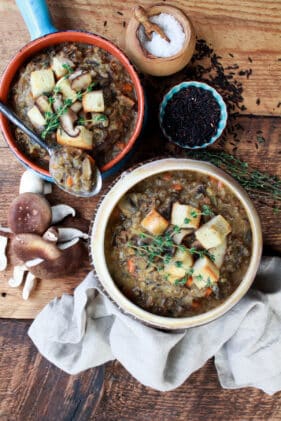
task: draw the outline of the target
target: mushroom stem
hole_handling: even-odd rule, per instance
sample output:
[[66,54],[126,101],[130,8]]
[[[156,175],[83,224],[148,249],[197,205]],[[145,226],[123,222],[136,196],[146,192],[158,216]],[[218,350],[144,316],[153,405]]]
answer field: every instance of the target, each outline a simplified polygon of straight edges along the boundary
[[43,262],[45,260],[40,258],[36,258],[31,260],[30,260],[26,262],[25,261],[25,266],[27,269],[35,266]]
[[74,228],[58,228],[58,241],[61,242],[66,242],[76,238],[80,238],[86,240],[88,239],[88,234],[85,233],[78,229]]
[[2,271],[6,269],[7,265],[6,246],[7,247],[8,238],[3,236],[0,236],[0,271]]
[[10,278],[8,282],[9,286],[14,288],[19,287],[22,283],[24,278],[25,270],[26,272],[26,268],[23,264],[23,266],[15,266],[13,271],[13,275],[12,278]]
[[11,229],[7,227],[0,226],[0,232],[7,233],[8,234],[12,234],[13,233]]
[[28,192],[40,194],[50,194],[52,191],[52,184],[47,182],[46,182],[35,173],[31,170],[26,170],[23,174],[20,181],[19,194]]
[[62,243],[61,243],[57,245],[60,250],[65,250],[71,247],[77,243],[79,242],[79,238],[77,237],[69,241]]
[[70,215],[74,216],[73,217],[77,214],[76,213],[75,209],[67,205],[61,204],[59,204],[51,207],[52,213],[52,219],[51,223],[54,224],[55,224],[61,221],[66,217]]
[[28,272],[24,286],[22,293],[22,298],[26,301],[29,297],[32,291],[35,287],[37,283],[36,278],[31,272]]

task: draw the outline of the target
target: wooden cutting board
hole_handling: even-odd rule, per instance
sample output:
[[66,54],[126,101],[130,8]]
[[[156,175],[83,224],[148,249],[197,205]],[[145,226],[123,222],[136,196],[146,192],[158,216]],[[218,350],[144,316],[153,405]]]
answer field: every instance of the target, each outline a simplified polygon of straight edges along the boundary
[[[281,107],[277,105],[281,100],[281,12],[280,3],[268,0],[265,7],[258,1],[246,2],[225,0],[222,8],[216,0],[207,0],[203,3],[195,0],[168,1],[185,11],[190,17],[195,27],[198,39],[203,38],[212,46],[225,68],[237,63],[242,71],[252,69],[249,79],[243,74],[235,76],[243,83],[244,106],[247,108],[237,120],[244,128],[240,135],[240,140],[236,155],[247,161],[254,167],[281,176],[280,162],[281,158]],[[61,29],[84,29],[103,35],[114,42],[122,48],[124,45],[125,27],[131,15],[131,8],[137,3],[129,0],[125,3],[117,0],[106,2],[99,0],[92,1],[73,0],[69,9],[69,0],[50,0],[48,4],[56,26]],[[21,290],[8,287],[8,280],[11,275],[11,268],[0,274],[0,317],[15,318],[34,318],[43,307],[52,299],[65,293],[72,293],[74,288],[81,282],[91,267],[86,262],[82,269],[75,275],[51,281],[39,281],[38,286],[28,301],[21,300]],[[15,52],[29,40],[27,30],[13,0],[0,1],[0,19],[1,37],[0,62],[2,71]],[[19,181],[23,169],[6,146],[4,139],[0,135],[0,225],[6,225],[7,211],[10,203],[17,195]],[[265,245],[281,252],[281,228],[278,215],[263,203],[256,202],[257,209],[261,217]],[[159,134],[155,114],[149,112],[150,121],[140,149],[131,163],[163,153],[168,153]],[[98,198],[76,200],[55,188],[50,198],[51,204],[64,203],[69,204],[76,208],[81,222],[86,227],[92,218]],[[150,84],[157,90],[166,80],[153,78]],[[224,146],[227,151],[233,151],[233,140],[229,138]],[[144,0],[141,4],[145,7],[149,5],[150,1]],[[258,133],[265,141],[257,142]],[[147,90],[148,99],[151,92]],[[171,85],[174,79],[170,77]],[[106,181],[105,188],[110,183]]]

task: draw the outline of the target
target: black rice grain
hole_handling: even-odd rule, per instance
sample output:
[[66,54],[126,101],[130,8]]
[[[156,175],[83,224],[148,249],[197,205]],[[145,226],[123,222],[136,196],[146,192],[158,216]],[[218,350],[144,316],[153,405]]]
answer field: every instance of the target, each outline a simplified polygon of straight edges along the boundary
[[201,88],[193,87],[187,87],[174,94],[172,98],[168,101],[163,118],[163,127],[166,132],[174,142],[183,147],[188,147],[201,146],[209,141],[217,133],[217,129],[220,118],[220,108],[216,100],[210,91]]

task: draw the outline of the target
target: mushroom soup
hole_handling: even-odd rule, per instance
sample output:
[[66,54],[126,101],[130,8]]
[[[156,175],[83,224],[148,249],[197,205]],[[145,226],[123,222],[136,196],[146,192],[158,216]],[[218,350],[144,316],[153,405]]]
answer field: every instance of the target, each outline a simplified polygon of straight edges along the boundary
[[125,296],[140,307],[152,313],[169,317],[184,317],[203,313],[221,304],[237,288],[246,272],[250,260],[252,244],[252,231],[244,208],[236,196],[218,179],[190,171],[175,171],[160,174],[143,180],[126,193],[113,211],[107,226],[105,242],[105,249],[107,264],[112,277]]
[[[137,99],[132,80],[123,65],[107,51],[93,45],[78,43],[64,43],[45,50],[34,57],[20,69],[17,77],[12,87],[10,101],[17,115],[31,128],[41,135],[48,145],[54,146],[58,143],[65,146],[72,146],[89,151],[99,167],[110,161],[122,151],[130,139],[136,123],[137,113]],[[47,170],[49,157],[41,147],[32,143],[26,135],[16,128],[14,132],[19,148],[34,162]]]

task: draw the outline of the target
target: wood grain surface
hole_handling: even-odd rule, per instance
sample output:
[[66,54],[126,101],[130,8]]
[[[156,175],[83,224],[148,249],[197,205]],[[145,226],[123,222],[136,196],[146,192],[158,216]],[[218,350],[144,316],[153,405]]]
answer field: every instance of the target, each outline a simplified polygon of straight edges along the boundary
[[[100,421],[127,420],[242,420],[281,420],[281,393],[271,397],[258,390],[250,388],[233,391],[221,390],[212,360],[195,373],[177,390],[163,394],[145,387],[132,378],[118,362],[110,363],[104,368],[93,369],[76,376],[69,376],[50,364],[39,355],[27,336],[29,321],[9,320],[0,321],[0,421],[20,420],[96,420]],[[250,77],[236,73],[235,77],[243,86],[244,107],[236,121],[244,127],[239,134],[239,146],[229,136],[222,147],[246,160],[255,168],[281,176],[281,107],[277,105],[281,100],[281,0],[220,0],[205,0],[201,2],[194,0],[172,0],[168,3],[180,7],[189,15],[195,27],[198,39],[204,38],[219,57],[224,68],[238,64],[240,71],[252,70]],[[112,0],[49,0],[48,4],[55,24],[59,29],[82,29],[103,35],[123,48],[126,26],[131,14],[131,8],[138,3],[147,6],[153,3],[147,0],[141,2]],[[87,262],[77,275],[53,281],[41,281],[29,302],[22,301],[20,289],[10,289],[7,283],[11,270],[0,274],[0,317],[17,318],[33,318],[50,299],[63,293],[71,293],[90,268]],[[29,39],[28,32],[13,0],[0,0],[0,72],[13,56]],[[5,225],[9,204],[17,194],[18,185],[23,169],[8,149],[4,140],[0,135],[0,224]],[[139,150],[133,158],[131,164],[156,155],[169,155],[171,151],[162,138],[157,125],[157,102],[153,102],[149,112],[149,122]],[[255,201],[263,226],[264,244],[276,252],[281,252],[281,235],[280,216],[273,213],[266,203]],[[65,202],[77,208],[79,220],[75,223],[86,228],[90,221],[98,199],[76,200],[55,189],[49,199],[52,204]],[[144,80],[149,98],[154,89],[161,91],[168,80],[149,78]],[[168,81],[172,85],[182,75],[177,75]],[[263,134],[264,142],[257,142],[257,133]]]

